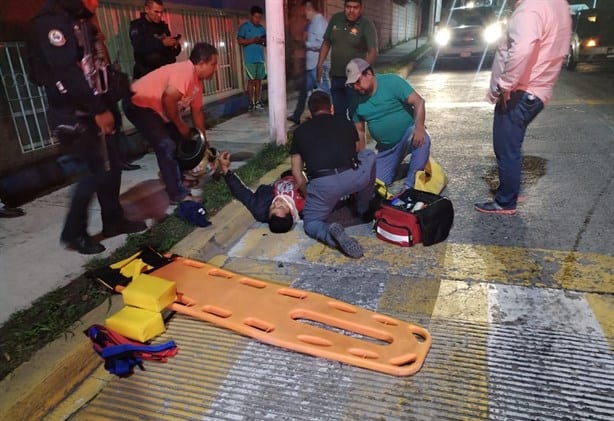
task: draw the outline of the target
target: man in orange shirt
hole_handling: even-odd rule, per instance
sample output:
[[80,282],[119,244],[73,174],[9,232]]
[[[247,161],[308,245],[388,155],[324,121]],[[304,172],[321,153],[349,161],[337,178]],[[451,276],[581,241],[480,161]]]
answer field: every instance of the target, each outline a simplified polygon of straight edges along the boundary
[[[195,200],[181,181],[180,168],[175,156],[177,145],[175,139],[189,136],[190,128],[182,118],[182,112],[190,108],[193,126],[205,134],[205,118],[202,110],[203,100],[203,80],[210,79],[217,69],[218,53],[216,48],[206,43],[197,43],[191,52],[189,61],[185,61],[166,65],[151,72],[134,82],[132,86],[133,96],[123,101],[124,113],[151,145],[155,152],[163,181],[171,203],[176,204],[184,200]],[[205,135],[205,148],[209,147]]]

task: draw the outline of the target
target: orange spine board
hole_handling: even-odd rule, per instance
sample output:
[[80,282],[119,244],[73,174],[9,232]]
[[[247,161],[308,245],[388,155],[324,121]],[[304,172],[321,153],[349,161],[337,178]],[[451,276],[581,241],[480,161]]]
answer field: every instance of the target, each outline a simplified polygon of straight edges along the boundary
[[153,275],[175,282],[177,286],[178,302],[171,304],[170,309],[229,329],[269,344],[397,376],[408,376],[420,371],[432,342],[429,332],[422,327],[340,301],[324,295],[283,286],[233,273],[209,264],[179,257],[173,262],[154,271]]

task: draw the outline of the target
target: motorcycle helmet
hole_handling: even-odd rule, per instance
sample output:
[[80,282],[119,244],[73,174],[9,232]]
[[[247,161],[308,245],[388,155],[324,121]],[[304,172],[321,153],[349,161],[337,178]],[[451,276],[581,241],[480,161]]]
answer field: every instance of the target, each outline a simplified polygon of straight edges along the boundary
[[181,170],[184,171],[190,170],[194,168],[200,163],[204,156],[205,152],[205,139],[203,134],[198,128],[191,128],[188,137],[181,139],[177,148],[177,159]]

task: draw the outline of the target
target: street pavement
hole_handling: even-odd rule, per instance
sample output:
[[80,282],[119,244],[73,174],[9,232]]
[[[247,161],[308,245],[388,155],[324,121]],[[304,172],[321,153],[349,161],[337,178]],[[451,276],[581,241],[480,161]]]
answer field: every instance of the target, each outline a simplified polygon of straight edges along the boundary
[[[530,126],[524,146],[523,187],[526,198],[515,217],[481,214],[473,210],[473,202],[487,199],[496,168],[490,140],[493,108],[483,101],[489,73],[454,69],[430,73],[425,59],[409,77],[413,86],[426,97],[429,130],[433,136],[432,151],[451,179],[445,193],[455,205],[455,224],[446,242],[429,247],[399,248],[376,239],[368,223],[347,228],[366,250],[363,259],[352,259],[307,237],[300,226],[284,236],[272,235],[264,224],[252,223],[236,242],[223,242],[224,248],[199,247],[195,257],[239,274],[331,297],[329,318],[317,317],[301,300],[294,309],[276,315],[307,323],[316,321],[330,330],[376,342],[392,340],[379,331],[335,325],[337,309],[351,314],[353,305],[426,327],[434,339],[424,367],[413,377],[396,377],[272,346],[179,314],[170,318],[161,340],[175,339],[180,353],[164,365],[148,363],[145,371],[123,380],[96,372],[87,382],[100,382],[90,395],[75,393],[70,398],[79,409],[72,420],[108,419],[119,413],[125,419],[293,420],[611,420],[614,408],[614,242],[614,227],[610,205],[614,202],[614,171],[611,164],[614,121],[614,72],[586,71],[562,74],[553,101]],[[264,325],[276,329],[275,314],[266,317]],[[296,326],[296,337],[306,332]],[[263,304],[254,298],[254,309]]]
[[[0,297],[0,324],[4,323],[16,311],[27,308],[38,298],[51,291],[66,285],[84,272],[84,265],[93,258],[66,250],[59,243],[60,232],[69,202],[72,185],[43,196],[24,205],[25,216],[13,219],[0,219],[0,286],[4,292]],[[58,344],[51,344],[52,352],[45,350],[46,357],[43,361],[38,355],[32,363],[27,363],[18,369],[19,373],[10,375],[1,383],[0,415],[11,408],[10,398],[18,399],[28,392],[28,405],[34,411],[46,411],[53,403],[55,398],[46,394],[50,389],[57,388],[56,393],[66,391],[83,377],[68,378],[65,372],[56,377],[57,385],[53,385],[54,372],[62,371],[63,364],[69,364],[63,358],[78,358],[73,355],[92,354],[81,337],[61,339]],[[171,251],[198,259],[203,259],[229,247],[253,221],[247,211],[237,202],[233,203],[212,219],[213,225],[206,228],[198,228]],[[269,142],[268,110],[238,115],[209,130],[207,134],[211,144],[220,150],[254,153]],[[139,170],[122,172],[122,192],[143,181],[157,178],[158,169],[154,154],[150,153],[133,162],[142,166]],[[400,45],[380,55],[377,65],[387,65],[406,59],[407,55],[426,42],[424,37]],[[94,200],[90,208],[89,233],[96,234],[102,230],[98,202]],[[107,256],[125,243],[126,234],[103,240],[106,250],[100,257]],[[99,324],[108,310],[106,304],[87,320]],[[275,170],[265,176],[260,182],[271,182],[279,172]],[[296,95],[289,95],[287,109],[292,110],[295,104]],[[413,63],[408,63],[402,71],[408,72]],[[90,358],[90,363],[96,365],[98,360]],[[35,394],[38,404],[32,400]]]

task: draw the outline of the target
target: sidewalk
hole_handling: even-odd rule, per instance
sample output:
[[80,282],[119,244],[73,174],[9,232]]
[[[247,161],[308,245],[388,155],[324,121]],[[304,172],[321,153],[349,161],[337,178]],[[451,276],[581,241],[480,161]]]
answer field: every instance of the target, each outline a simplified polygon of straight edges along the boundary
[[[51,291],[67,284],[83,272],[83,266],[94,257],[66,250],[59,243],[60,234],[69,203],[72,185],[44,196],[24,205],[25,217],[0,219],[0,270],[1,276],[0,287],[4,292],[0,297],[0,324],[6,322],[11,314],[30,305],[37,298]],[[208,131],[208,140],[219,150],[227,150],[232,153],[241,152],[255,153],[268,142],[268,111],[244,114],[229,120]],[[149,153],[133,163],[141,165],[142,169],[122,172],[122,192],[145,180],[158,178],[158,168],[154,153]],[[101,232],[100,208],[98,202],[94,198],[90,208],[89,232],[93,235]],[[102,241],[107,249],[97,257],[105,257],[123,245],[127,236],[125,234]]]
[[[34,300],[51,291],[67,284],[83,272],[83,267],[92,257],[65,250],[59,243],[59,235],[68,206],[71,189],[66,187],[24,205],[25,216],[13,219],[0,219],[0,286],[4,292],[0,297],[0,324],[4,323],[14,312],[29,307]],[[32,415],[54,405],[63,398],[62,391],[68,391],[87,376],[99,362],[93,355],[85,337],[79,336],[70,338],[63,338],[48,346],[33,358],[34,363],[25,363],[0,383],[0,392],[7,398],[14,398],[9,402],[3,398],[0,404],[0,415],[15,411],[21,401],[32,407]],[[208,138],[211,144],[220,150],[255,153],[269,142],[268,109],[261,112],[245,113],[229,120],[208,131]],[[173,248],[174,252],[185,256],[198,258],[213,243],[230,243],[236,238],[235,233],[244,231],[253,220],[247,210],[236,201],[223,208],[224,217],[212,218],[213,225],[206,228],[198,228]],[[143,167],[139,170],[124,172],[122,176],[122,192],[142,181],[157,177],[158,168],[154,155],[150,153],[135,162]],[[406,64],[407,55],[414,51],[417,42],[413,40],[380,54],[377,64],[388,65],[398,62],[404,63],[404,68],[400,73],[410,71],[413,63]],[[98,203],[94,200],[91,206],[89,232],[96,235],[101,229]],[[100,257],[105,257],[124,244],[126,234],[102,241],[107,249]],[[288,95],[288,111],[294,108],[297,95]],[[260,182],[272,182],[273,170]],[[82,367],[75,372],[75,361],[82,363]],[[421,38],[419,45],[423,45],[426,40]]]

